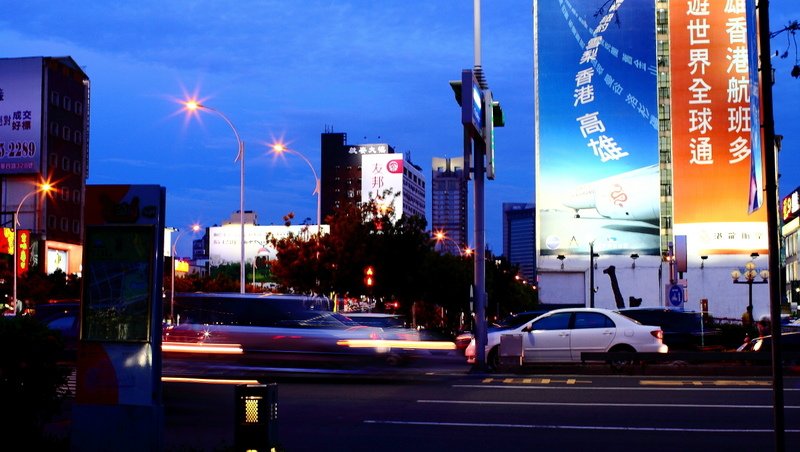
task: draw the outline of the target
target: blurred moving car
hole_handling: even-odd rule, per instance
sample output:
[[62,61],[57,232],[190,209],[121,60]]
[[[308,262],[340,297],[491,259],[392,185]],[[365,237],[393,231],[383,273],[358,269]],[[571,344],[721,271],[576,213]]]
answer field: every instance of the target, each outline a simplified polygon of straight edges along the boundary
[[278,365],[293,364],[336,365],[348,363],[367,362],[395,364],[401,351],[388,342],[383,329],[360,324],[343,315],[328,310],[327,299],[300,295],[266,294],[197,293],[193,294],[175,294],[175,309],[176,323],[163,326],[162,349],[171,356],[198,353],[245,364]]
[[[582,352],[651,352],[666,353],[669,349],[663,342],[663,332],[659,326],[643,325],[614,311],[598,308],[569,308],[550,311],[517,327],[492,331],[487,334],[486,357],[487,365],[492,369],[498,369],[500,365],[500,347],[501,337],[508,334],[520,335],[522,339],[523,364],[542,363],[580,363]],[[468,363],[475,363],[476,357],[475,341],[473,338],[465,352]],[[622,367],[630,364],[630,358],[621,356],[619,360],[609,362],[615,367]]]
[[647,307],[643,308],[630,308],[617,310],[616,312],[631,318],[643,324],[660,326],[664,334],[663,342],[668,346],[670,351],[690,351],[722,348],[722,332],[719,328],[704,323],[702,313],[690,311],[685,311],[661,307]]
[[[800,340],[800,331],[781,332],[780,345],[781,351],[788,354],[784,358],[784,362],[796,365],[800,363]],[[771,354],[773,337],[770,335],[766,335],[747,340],[736,350],[740,352],[759,353],[768,355]]]

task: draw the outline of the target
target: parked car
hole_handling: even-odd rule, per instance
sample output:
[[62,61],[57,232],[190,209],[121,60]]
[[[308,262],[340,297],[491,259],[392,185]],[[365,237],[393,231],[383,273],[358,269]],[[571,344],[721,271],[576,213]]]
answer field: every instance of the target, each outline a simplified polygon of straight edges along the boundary
[[[526,311],[510,315],[496,322],[489,325],[486,333],[497,330],[514,328],[549,311],[546,310],[537,310],[535,311]],[[455,341],[456,349],[460,351],[464,351],[474,337],[474,333],[471,331],[463,331],[456,336]]]
[[[614,311],[598,308],[569,308],[551,311],[514,328],[493,330],[487,334],[486,356],[487,364],[491,369],[497,369],[500,365],[500,347],[501,336],[508,334],[517,334],[522,336],[523,364],[544,363],[580,363],[582,352],[653,352],[666,353],[669,349],[663,342],[663,332],[659,326],[643,325]],[[468,363],[475,363],[476,353],[474,338],[465,351]],[[630,364],[630,359],[626,357],[610,362],[616,367]]]
[[664,334],[663,342],[668,346],[670,351],[690,351],[717,348],[722,348],[722,332],[719,328],[704,323],[702,313],[659,307],[648,307],[644,308],[632,308],[622,309],[615,311],[643,324],[660,326]]
[[77,362],[77,354],[80,320],[80,301],[70,300],[68,301],[58,301],[50,303],[43,303],[36,306],[31,312],[32,316],[50,329],[59,333],[64,343],[64,352],[61,358],[66,362],[74,363]]

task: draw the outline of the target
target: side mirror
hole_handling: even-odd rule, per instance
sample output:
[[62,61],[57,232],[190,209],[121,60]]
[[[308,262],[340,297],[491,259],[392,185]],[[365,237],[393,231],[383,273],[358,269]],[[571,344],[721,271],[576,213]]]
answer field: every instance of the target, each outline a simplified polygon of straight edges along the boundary
[[527,333],[531,332],[533,329],[531,324],[524,326],[521,331]]

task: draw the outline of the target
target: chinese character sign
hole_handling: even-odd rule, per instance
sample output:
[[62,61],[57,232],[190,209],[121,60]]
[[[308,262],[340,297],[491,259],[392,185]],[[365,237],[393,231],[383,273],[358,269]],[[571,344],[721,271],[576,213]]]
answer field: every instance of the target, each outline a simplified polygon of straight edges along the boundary
[[[400,218],[402,214],[403,162],[403,154],[368,154],[362,156],[362,176],[361,201],[366,203],[375,200],[379,203],[391,203],[395,214],[395,218]],[[392,198],[386,199],[387,193],[391,193]]]
[[39,170],[39,162],[41,141],[42,91],[42,58],[10,58],[0,60],[0,110],[0,174],[19,174],[34,173]]
[[659,227],[658,118],[656,73],[655,2],[627,0],[609,0],[599,12],[599,3],[591,0],[538,0],[534,6],[535,41],[536,145],[537,246],[541,255],[588,254],[590,241],[594,240],[595,252],[659,254]]
[[28,266],[30,259],[30,230],[17,230],[17,242],[15,259],[17,259],[17,275],[20,276],[24,275],[29,270]]
[[670,6],[670,46],[674,224],[674,234],[694,237],[688,251],[694,255],[726,254],[766,249],[766,217],[763,210],[752,213],[760,204],[759,197],[752,197],[751,186],[760,186],[760,177],[754,177],[754,168],[761,172],[761,156],[751,151],[751,131],[760,125],[752,123],[751,92],[748,40],[748,27],[745,11],[745,0],[711,1],[671,1]]

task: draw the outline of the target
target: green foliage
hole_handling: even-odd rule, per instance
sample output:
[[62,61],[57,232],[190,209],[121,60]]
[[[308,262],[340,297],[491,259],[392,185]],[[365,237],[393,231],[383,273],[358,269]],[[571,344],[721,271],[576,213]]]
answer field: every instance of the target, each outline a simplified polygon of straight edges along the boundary
[[[377,300],[376,310],[382,310],[381,300],[399,300],[399,311],[420,325],[455,330],[462,313],[468,319],[470,315],[470,288],[473,283],[473,262],[471,257],[441,255],[434,250],[434,243],[424,217],[404,216],[395,220],[391,207],[386,208],[375,201],[356,206],[348,206],[338,210],[326,220],[331,229],[330,234],[321,236],[305,234],[269,240],[277,251],[277,260],[273,262],[271,269],[276,280],[297,292],[327,294],[334,293],[350,296],[367,296]],[[516,280],[517,268],[502,260],[487,259],[487,288],[489,304],[499,316],[533,308],[536,303],[535,291]],[[368,288],[364,283],[364,269],[369,266],[374,267],[374,285]]]
[[0,356],[0,424],[12,429],[16,437],[23,438],[28,437],[39,438],[44,423],[58,413],[65,394],[63,389],[69,373],[68,369],[57,364],[64,349],[63,340],[58,333],[50,330],[30,316],[0,316],[0,343],[4,344],[3,351]]

